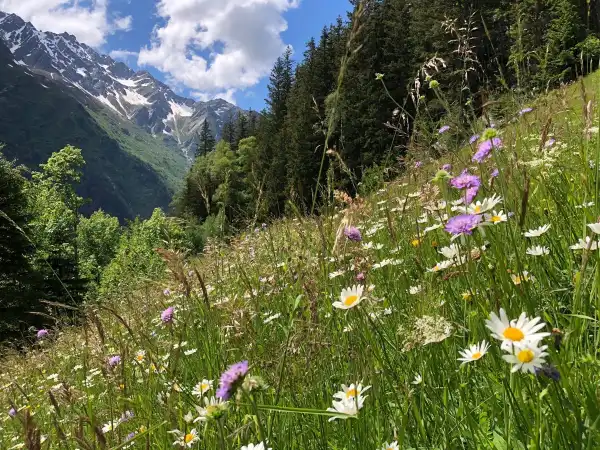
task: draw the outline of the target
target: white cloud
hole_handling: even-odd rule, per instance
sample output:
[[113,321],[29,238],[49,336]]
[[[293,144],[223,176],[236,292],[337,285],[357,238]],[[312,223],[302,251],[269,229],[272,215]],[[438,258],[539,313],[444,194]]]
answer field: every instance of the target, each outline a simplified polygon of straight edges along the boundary
[[116,30],[128,31],[131,29],[132,21],[132,16],[128,16],[124,17],[118,18],[114,20],[114,26]]
[[131,51],[125,50],[118,49],[110,51],[109,56],[114,59],[126,61],[130,58],[138,56],[138,52]]
[[158,15],[166,21],[164,25],[155,28],[150,46],[141,49],[137,64],[153,66],[167,74],[168,78],[193,90],[196,97],[204,96],[231,99],[236,89],[253,86],[265,75],[269,73],[276,58],[281,55],[286,47],[280,35],[288,26],[282,15],[285,11],[298,6],[300,0],[159,0],[157,7]]
[[123,25],[127,25],[126,29],[131,26],[131,18],[118,18],[114,21],[108,17],[107,11],[108,7],[108,0],[92,0],[84,2],[79,0],[0,0],[0,10],[18,15],[25,20],[32,22],[35,27],[41,30],[58,33],[67,32],[76,36],[78,40],[94,47],[98,47],[104,44],[106,36],[123,29]]
[[217,99],[222,99],[236,106],[235,96],[236,90],[232,88],[222,92],[210,93],[193,91],[189,94],[197,100],[205,102],[210,100]]

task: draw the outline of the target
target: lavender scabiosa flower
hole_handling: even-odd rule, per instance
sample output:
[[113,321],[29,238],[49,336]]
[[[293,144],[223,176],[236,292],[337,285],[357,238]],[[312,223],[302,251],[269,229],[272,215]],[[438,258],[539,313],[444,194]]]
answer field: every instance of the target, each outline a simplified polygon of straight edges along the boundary
[[519,111],[519,115],[522,116],[525,114],[529,113],[533,111],[533,108],[529,107],[526,107]]
[[465,195],[465,200],[467,203],[471,203],[477,194],[479,189],[481,185],[481,181],[478,176],[469,174],[467,170],[464,170],[460,175],[450,180],[451,185],[455,188],[462,190],[466,190]]
[[168,308],[164,310],[161,314],[161,321],[165,324],[171,324],[173,321],[174,312],[174,308],[172,307],[168,307]]
[[121,361],[121,357],[119,355],[115,355],[108,358],[108,364],[109,368],[113,368],[117,366]]
[[482,142],[478,146],[478,150],[472,157],[473,162],[481,163],[488,158],[491,152],[495,148],[500,148],[504,145],[501,139],[497,137],[495,137]]
[[350,240],[353,241],[358,242],[362,240],[362,237],[359,229],[355,227],[349,226],[351,227],[345,227],[344,231],[344,235]]
[[474,144],[480,138],[480,134],[475,134],[471,136],[469,140],[469,144]]
[[217,397],[225,401],[230,399],[237,389],[242,383],[249,370],[248,361],[245,360],[232,365],[221,375],[219,387],[216,393]]
[[36,335],[39,340],[40,338],[40,340],[45,338],[49,335],[49,331],[45,329],[41,329],[37,331],[37,335]]
[[441,127],[438,131],[439,134],[442,134],[446,132],[450,129],[450,127],[449,125],[445,125]]
[[447,223],[445,229],[448,232],[456,236],[464,234],[471,235],[473,230],[478,226],[482,219],[481,215],[462,214],[451,218]]
[[13,408],[11,407],[8,412],[8,415],[12,418],[13,418],[17,415],[17,411]]

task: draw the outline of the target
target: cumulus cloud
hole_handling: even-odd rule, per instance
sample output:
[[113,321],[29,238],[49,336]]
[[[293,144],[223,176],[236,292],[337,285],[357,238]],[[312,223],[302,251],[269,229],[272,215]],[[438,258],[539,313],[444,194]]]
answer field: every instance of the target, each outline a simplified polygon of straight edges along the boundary
[[138,52],[137,52],[126,50],[117,49],[115,50],[110,51],[109,56],[114,59],[126,61],[130,58],[136,57],[138,56]]
[[197,100],[205,102],[210,100],[217,99],[222,99],[236,106],[236,101],[234,97],[236,90],[232,88],[222,92],[212,93],[192,91],[191,96]]
[[124,17],[118,18],[114,20],[114,26],[116,30],[128,31],[131,29],[132,23],[132,16],[128,16]]
[[78,0],[0,0],[0,10],[18,15],[25,20],[31,22],[37,29],[58,33],[67,32],[76,36],[78,40],[94,47],[98,47],[105,43],[106,36],[119,30],[128,29],[131,25],[131,17],[111,19],[107,14],[108,0],[92,0],[83,2]]
[[150,65],[167,74],[168,78],[193,90],[196,97],[223,98],[231,100],[236,89],[253,86],[269,72],[275,59],[282,54],[286,46],[279,35],[288,27],[282,15],[285,11],[298,6],[300,0],[159,0],[157,7],[158,15],[164,20],[164,24],[154,29],[151,45],[140,50],[138,65]]

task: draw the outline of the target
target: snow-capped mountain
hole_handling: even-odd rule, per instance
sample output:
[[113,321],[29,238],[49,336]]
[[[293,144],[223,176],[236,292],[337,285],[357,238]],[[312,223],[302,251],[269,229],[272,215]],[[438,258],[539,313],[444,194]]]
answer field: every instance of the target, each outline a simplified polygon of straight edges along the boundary
[[62,81],[68,84],[100,102],[122,117],[132,121],[157,137],[162,137],[167,140],[173,140],[185,151],[190,148],[205,119],[209,122],[212,130],[218,137],[225,122],[242,110],[236,106],[220,99],[202,102],[182,97],[176,94],[165,84],[157,80],[145,71],[135,72],[122,62],[118,62],[106,55],[101,55],[90,47],[77,41],[75,37],[66,33],[59,34],[39,31],[31,23],[23,21],[18,15],[0,12],[0,38],[10,50],[16,62],[25,66],[56,81]]

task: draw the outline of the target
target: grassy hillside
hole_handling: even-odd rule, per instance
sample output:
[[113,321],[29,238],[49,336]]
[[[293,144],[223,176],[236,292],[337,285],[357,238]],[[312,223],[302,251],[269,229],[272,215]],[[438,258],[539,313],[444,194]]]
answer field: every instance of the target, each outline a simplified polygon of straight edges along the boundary
[[149,216],[155,207],[167,207],[185,172],[185,161],[180,152],[166,147],[133,125],[125,125],[107,113],[88,110],[69,94],[70,89],[27,72],[13,62],[7,48],[1,47],[0,53],[0,141],[6,145],[2,151],[8,158],[14,158],[34,170],[54,152],[69,144],[81,148],[86,162],[83,179],[79,191],[80,195],[92,201],[84,208],[87,213],[100,208],[121,218],[131,218],[138,215]]
[[[228,247],[211,246],[202,258],[184,261],[180,255],[168,255],[170,272],[162,279],[144,282],[143,290],[126,290],[100,307],[89,306],[89,324],[81,330],[52,331],[27,356],[5,359],[1,375],[5,410],[0,441],[15,449],[26,436],[43,435],[47,448],[154,448],[241,449],[264,440],[271,449],[591,449],[600,448],[599,346],[600,268],[598,241],[600,142],[595,98],[598,74],[588,79],[586,95],[578,84],[549,95],[497,132],[502,142],[481,165],[471,161],[476,146],[424,163],[368,198],[349,200],[318,220],[295,218],[241,236]],[[447,163],[453,180],[465,169],[480,178],[481,187],[464,220],[473,224],[457,239],[445,229],[455,229],[463,192],[437,170]],[[250,366],[244,385],[231,383],[231,377],[217,390],[221,374],[230,364],[246,360]],[[485,325],[491,313],[500,314],[501,307],[513,322],[496,332],[514,340],[504,347]],[[224,387],[238,388],[226,404],[206,403],[215,395],[227,396]],[[542,342],[527,341],[536,316]],[[586,249],[571,249],[587,236],[592,238]],[[235,378],[246,371],[243,364],[229,374]],[[354,232],[343,233],[347,226],[357,227],[363,239]],[[328,411],[334,405],[350,415]],[[359,292],[346,292],[353,284]]]

